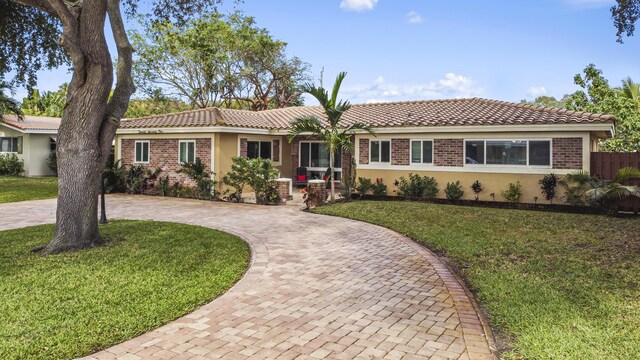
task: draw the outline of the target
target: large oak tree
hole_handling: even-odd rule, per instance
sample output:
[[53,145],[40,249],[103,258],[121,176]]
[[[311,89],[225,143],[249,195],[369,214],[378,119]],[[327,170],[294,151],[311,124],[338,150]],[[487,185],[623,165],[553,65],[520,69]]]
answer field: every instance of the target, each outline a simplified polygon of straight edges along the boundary
[[[99,185],[116,130],[128,106],[130,98],[135,89],[132,79],[132,48],[126,32],[123,11],[130,16],[143,9],[154,19],[181,24],[204,11],[213,11],[219,0],[158,0],[152,1],[130,0],[0,0],[0,80],[11,73],[15,84],[31,86],[35,84],[37,71],[46,68],[53,68],[68,62],[72,67],[72,73],[58,136],[57,152],[59,183],[55,233],[51,242],[41,250],[45,253],[53,253],[93,246],[102,242],[98,227],[97,204]],[[111,32],[118,53],[110,54],[106,36]],[[114,88],[114,66],[112,56],[116,57]]]

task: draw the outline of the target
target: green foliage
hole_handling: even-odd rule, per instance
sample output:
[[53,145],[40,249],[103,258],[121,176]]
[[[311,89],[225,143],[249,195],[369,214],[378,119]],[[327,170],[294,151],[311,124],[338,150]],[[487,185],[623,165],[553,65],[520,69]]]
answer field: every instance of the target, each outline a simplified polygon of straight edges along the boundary
[[167,174],[166,176],[158,178],[157,187],[158,192],[160,196],[166,196],[170,194],[171,187],[170,184],[169,176]]
[[134,99],[130,100],[128,108],[124,118],[135,118],[172,113],[190,110],[191,106],[179,100],[172,99],[164,95],[158,90],[148,98],[144,99]]
[[560,181],[560,177],[552,173],[546,175],[541,179],[539,181],[540,188],[542,193],[547,201],[553,203],[553,199],[556,198],[556,190],[557,186]]
[[32,248],[50,241],[55,225],[46,225],[0,232],[0,272],[2,278],[0,288],[0,359],[70,359],[85,356],[140,335],[187,314],[221,295],[242,277],[249,264],[250,254],[247,244],[236,236],[204,227],[172,223],[147,221],[111,221],[100,229],[106,245],[80,251],[52,256],[42,256],[29,252]]
[[[23,114],[17,101],[9,95],[5,94],[5,91],[12,93],[12,89],[7,83],[0,81],[0,116],[6,113],[10,113],[18,115],[19,119]],[[2,78],[0,75],[0,79]]]
[[356,164],[354,156],[349,156],[349,165],[342,175],[341,181],[342,189],[341,196],[348,201],[351,197],[352,193],[356,190],[357,184],[356,175],[357,177],[356,168]]
[[34,89],[28,97],[23,99],[21,106],[23,113],[27,115],[57,117],[62,117],[64,108],[67,101],[67,94],[68,84],[61,85],[57,91],[45,91],[41,95],[39,89]]
[[503,339],[505,351],[500,353],[501,359],[640,359],[640,340],[638,329],[640,317],[640,222],[638,218],[616,218],[600,216],[446,205],[399,201],[359,201],[316,208],[314,212],[351,218],[384,226],[415,239],[437,253],[444,254],[477,295],[477,299],[490,315],[488,319],[498,338]]
[[451,201],[456,201],[462,198],[463,194],[464,196],[464,191],[462,190],[462,186],[459,181],[454,182],[456,183],[450,182],[448,182],[447,185],[444,190],[447,199]]
[[591,205],[585,195],[586,191],[591,188],[591,175],[586,171],[580,170],[565,175],[559,182],[565,190],[565,201],[570,204],[576,206],[586,206]]
[[501,191],[501,195],[508,201],[512,203],[519,203],[522,195],[522,187],[518,180],[516,183],[510,183],[508,186],[507,190],[505,190]]
[[206,164],[204,164],[198,156],[194,162],[183,163],[177,172],[185,174],[191,179],[195,181],[197,186],[194,196],[199,199],[212,200],[217,198],[218,194],[215,189],[216,181],[210,177],[215,173],[206,171]]
[[4,175],[13,176],[19,176],[24,173],[24,160],[19,159],[17,155],[12,153],[6,154],[0,154],[0,176]]
[[124,192],[126,187],[125,186],[125,177],[128,176],[128,172],[126,170],[122,165],[121,159],[115,162],[111,161],[107,166],[103,174],[103,179],[105,186],[105,192],[107,193]]
[[479,180],[476,180],[471,186],[471,188],[473,192],[475,195],[475,200],[478,201],[479,199],[479,195],[484,189],[483,185],[481,184]]
[[46,162],[48,168],[57,176],[58,171],[57,170],[57,155],[56,151],[51,151],[48,156]]
[[522,100],[520,103],[533,105],[537,106],[548,107],[565,108],[567,100],[567,96],[566,96],[559,100],[552,96],[539,96],[532,101]]
[[617,213],[617,201],[633,196],[640,197],[640,187],[626,184],[629,180],[635,180],[640,179],[640,170],[632,167],[620,168],[612,180],[607,180],[597,177],[592,177],[588,172],[582,171],[578,171],[565,175],[560,183],[565,189],[565,196],[568,203],[578,206],[592,206],[600,208],[603,211],[612,214]]
[[372,180],[368,178],[358,177],[358,184],[355,188],[358,193],[362,195],[364,195],[371,191],[373,186]]
[[394,185],[398,188],[397,195],[405,197],[412,197],[435,198],[439,191],[437,182],[435,178],[426,176],[421,177],[417,174],[410,173],[407,180],[404,176],[394,182]]
[[253,159],[248,159],[241,157],[234,157],[230,173],[224,174],[223,183],[234,190],[225,192],[229,194],[227,198],[231,201],[241,202],[243,189],[246,185],[251,188],[255,194],[257,204],[274,204],[279,202],[280,198],[275,184],[275,180],[278,176],[278,171],[271,160],[259,158]]
[[616,0],[617,4],[611,8],[611,12],[614,24],[617,30],[616,36],[619,43],[622,43],[622,36],[625,35],[628,37],[633,36],[635,31],[635,24],[640,16],[640,0]]
[[125,188],[127,193],[134,194],[141,194],[143,191],[143,185],[145,177],[148,175],[148,170],[143,166],[134,164],[126,167],[124,178],[124,182]]
[[53,177],[32,178],[26,177],[0,176],[0,204],[5,203],[21,201],[34,200],[53,198],[57,196],[58,189],[57,184],[57,178]]
[[266,28],[258,28],[254,19],[237,13],[227,16],[215,13],[196,18],[179,27],[169,23],[147,22],[142,32],[132,32],[131,36],[138,59],[135,64],[134,73],[138,86],[148,94],[161,93],[161,89],[166,89],[186,100],[193,106],[201,108],[212,106],[231,107],[254,110],[261,110],[297,105],[301,103],[297,86],[307,79],[308,65],[296,57],[290,58],[286,56],[286,43],[273,38]]
[[572,94],[567,100],[567,109],[614,115],[617,118],[615,138],[604,140],[603,145],[606,151],[640,151],[640,113],[638,110],[636,101],[625,96],[620,96],[619,92],[609,86],[608,81],[602,76],[602,71],[598,69],[592,63],[584,69],[584,75],[577,74],[574,80],[575,84],[579,86],[583,89]]
[[376,178],[376,180],[374,184],[372,184],[371,189],[373,195],[377,195],[379,196],[386,195],[387,191],[387,187],[383,182],[382,178]]

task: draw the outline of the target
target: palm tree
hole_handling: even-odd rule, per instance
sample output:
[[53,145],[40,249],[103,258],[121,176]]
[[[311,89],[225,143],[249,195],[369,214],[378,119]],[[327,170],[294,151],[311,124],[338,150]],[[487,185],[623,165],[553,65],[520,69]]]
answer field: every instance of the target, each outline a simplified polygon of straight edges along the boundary
[[585,192],[585,197],[594,203],[603,206],[607,210],[614,211],[616,206],[617,201],[633,196],[640,197],[640,187],[633,185],[626,185],[622,184],[624,181],[640,179],[640,170],[632,167],[626,167],[618,170],[614,178],[610,180],[606,180],[594,177],[591,181],[591,188]]
[[622,87],[614,89],[618,95],[625,98],[632,100],[636,107],[636,110],[640,111],[640,83],[636,83],[629,77],[628,77],[622,81]]
[[5,90],[11,92],[11,88],[8,84],[4,82],[0,82],[0,116],[6,113],[13,113],[17,115],[19,119],[22,119],[22,112],[19,103],[8,95],[5,95]]
[[373,130],[368,126],[361,123],[354,123],[346,127],[340,127],[340,121],[342,116],[352,105],[347,101],[337,100],[338,93],[346,72],[341,72],[337,77],[332,90],[331,97],[329,97],[328,91],[321,86],[317,87],[311,83],[307,83],[302,86],[301,91],[312,95],[320,104],[328,121],[324,122],[317,117],[312,115],[308,115],[297,118],[292,122],[288,137],[290,144],[298,136],[302,134],[307,134],[320,137],[323,140],[325,147],[329,146],[330,164],[330,200],[332,203],[335,199],[334,168],[334,159],[336,150],[342,150],[353,154],[353,146],[352,137],[358,129],[373,134]]

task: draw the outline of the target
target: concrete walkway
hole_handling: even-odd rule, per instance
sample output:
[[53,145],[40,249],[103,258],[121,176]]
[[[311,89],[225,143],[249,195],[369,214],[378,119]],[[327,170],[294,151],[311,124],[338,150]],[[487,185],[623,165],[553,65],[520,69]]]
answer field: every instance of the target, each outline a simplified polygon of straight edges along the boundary
[[[115,195],[107,198],[109,218],[150,219],[200,225],[223,230],[240,236],[250,244],[253,254],[252,264],[243,279],[227,293],[192,313],[148,333],[90,356],[91,359],[246,359],[350,359],[355,358],[418,359],[493,359],[487,335],[473,304],[458,281],[436,257],[410,240],[390,230],[360,222],[305,213],[292,206],[271,207],[152,197]],[[55,218],[55,199],[0,205],[0,230],[53,222]]]

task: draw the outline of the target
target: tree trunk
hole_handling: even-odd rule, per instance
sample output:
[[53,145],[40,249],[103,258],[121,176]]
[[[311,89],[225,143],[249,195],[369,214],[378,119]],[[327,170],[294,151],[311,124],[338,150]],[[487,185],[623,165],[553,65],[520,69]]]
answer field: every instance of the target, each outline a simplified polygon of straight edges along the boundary
[[335,200],[335,194],[334,173],[334,147],[332,143],[330,143],[330,173],[329,177],[330,185],[330,201],[332,204]]

